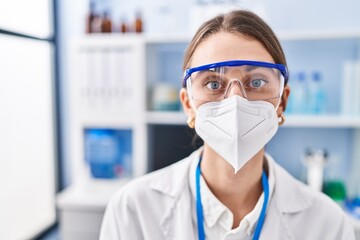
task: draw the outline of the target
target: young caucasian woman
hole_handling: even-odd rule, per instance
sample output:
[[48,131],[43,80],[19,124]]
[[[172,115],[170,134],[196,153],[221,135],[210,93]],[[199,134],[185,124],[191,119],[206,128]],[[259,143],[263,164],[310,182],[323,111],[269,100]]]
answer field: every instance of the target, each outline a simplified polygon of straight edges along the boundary
[[133,181],[119,191],[109,203],[103,221],[100,239],[105,240],[119,239],[124,240],[150,239],[148,240],[176,239],[180,240],[205,239],[261,239],[288,240],[292,239],[317,240],[324,239],[329,240],[354,239],[354,232],[345,215],[340,208],[322,193],[314,192],[291,176],[268,155],[264,151],[264,146],[274,135],[279,127],[285,120],[284,111],[290,90],[287,84],[289,76],[284,53],[278,40],[268,25],[256,15],[248,11],[238,10],[216,17],[203,24],[192,39],[185,53],[183,87],[180,92],[180,98],[185,112],[188,117],[188,124],[204,140],[204,145],[188,157],[164,169],[150,173]]

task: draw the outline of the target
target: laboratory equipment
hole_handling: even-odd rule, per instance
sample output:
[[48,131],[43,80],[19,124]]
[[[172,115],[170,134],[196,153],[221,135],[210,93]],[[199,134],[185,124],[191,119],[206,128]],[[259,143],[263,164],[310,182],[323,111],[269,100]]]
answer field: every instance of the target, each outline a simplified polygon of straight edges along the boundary
[[307,167],[307,184],[312,188],[318,191],[322,190],[323,183],[324,167],[327,161],[328,154],[326,150],[322,149],[318,149],[309,148],[306,152],[304,162]]

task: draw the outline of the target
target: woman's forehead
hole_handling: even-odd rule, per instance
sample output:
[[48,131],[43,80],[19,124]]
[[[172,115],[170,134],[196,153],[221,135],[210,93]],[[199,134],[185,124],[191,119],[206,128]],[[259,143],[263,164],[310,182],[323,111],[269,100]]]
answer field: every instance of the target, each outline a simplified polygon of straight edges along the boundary
[[260,42],[255,39],[238,35],[233,33],[223,32],[219,32],[210,36],[204,40],[198,45],[193,54],[191,59],[190,66],[191,67],[199,66],[211,63],[232,60],[254,60],[259,61],[270,62],[274,63],[274,60],[265,48]]

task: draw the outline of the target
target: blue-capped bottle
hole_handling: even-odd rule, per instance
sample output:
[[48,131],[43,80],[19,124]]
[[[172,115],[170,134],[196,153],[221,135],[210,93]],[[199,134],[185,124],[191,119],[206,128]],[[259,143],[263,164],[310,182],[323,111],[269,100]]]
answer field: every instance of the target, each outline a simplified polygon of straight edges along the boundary
[[305,114],[307,110],[306,111],[307,93],[307,88],[305,80],[305,73],[301,71],[299,72],[294,74],[293,76],[294,76],[291,83],[290,84],[291,89],[291,93],[289,97],[289,113],[300,114]]
[[316,71],[312,73],[312,76],[310,88],[310,101],[309,105],[312,114],[322,114],[326,112],[326,95],[322,82],[322,76],[320,72]]

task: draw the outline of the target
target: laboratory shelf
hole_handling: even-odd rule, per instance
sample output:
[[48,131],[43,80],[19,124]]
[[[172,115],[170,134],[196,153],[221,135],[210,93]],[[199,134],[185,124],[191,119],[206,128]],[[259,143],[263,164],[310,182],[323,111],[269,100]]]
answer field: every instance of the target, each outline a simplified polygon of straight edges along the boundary
[[109,200],[113,195],[114,193],[131,180],[130,178],[114,179],[96,179],[92,178],[77,184],[73,184],[68,188],[57,195],[57,205],[59,209],[84,210],[88,209],[104,211],[107,205]]
[[288,114],[290,115],[286,115],[286,121],[284,125],[286,127],[306,127],[327,128],[360,128],[360,117],[355,117],[336,115],[292,115]]
[[180,111],[150,111],[148,112],[147,113],[147,123],[150,124],[156,124],[175,125],[186,125],[186,122],[187,118],[184,112]]
[[145,42],[149,44],[163,44],[180,43],[187,43],[191,41],[191,36],[183,35],[146,35],[145,38]]

